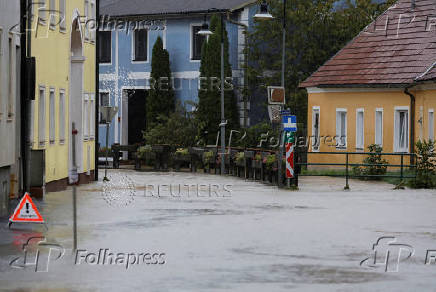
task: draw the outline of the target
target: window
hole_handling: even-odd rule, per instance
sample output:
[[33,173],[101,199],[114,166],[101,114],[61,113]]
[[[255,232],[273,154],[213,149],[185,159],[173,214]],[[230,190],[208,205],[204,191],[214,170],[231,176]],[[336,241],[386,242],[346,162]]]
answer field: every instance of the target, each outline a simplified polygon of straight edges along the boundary
[[109,31],[100,31],[99,34],[99,62],[102,63],[111,63],[111,36],[111,32]]
[[376,109],[375,116],[375,144],[380,146],[381,148],[383,145],[383,109]]
[[364,148],[364,110],[362,109],[357,109],[356,114],[356,149],[361,150],[365,149]]
[[50,28],[53,29],[55,28],[56,22],[56,6],[55,1],[57,0],[49,0],[50,2],[50,9],[49,13],[50,23]]
[[50,89],[49,102],[49,140],[50,144],[53,144],[55,141],[55,95],[55,89],[53,88]]
[[39,142],[42,147],[45,143],[45,87],[41,86],[39,89],[39,101],[38,120],[38,132]]
[[347,145],[347,110],[345,109],[337,109],[336,112],[336,127],[337,147],[339,149],[346,149]]
[[[65,1],[67,0],[59,0],[59,15],[60,19],[59,20],[60,30],[63,31],[67,28],[66,27],[65,22],[66,24],[65,17],[66,3]],[[55,0],[51,0],[53,1]]]
[[408,152],[409,148],[409,114],[407,109],[400,108],[395,110],[394,131],[394,144],[395,152]]
[[96,7],[95,0],[91,0],[90,5],[90,20],[91,20],[87,26],[89,27],[90,31],[90,38],[93,43],[95,40],[95,34],[97,29],[96,16]]
[[64,90],[60,90],[59,97],[59,142],[62,143],[65,141],[65,120],[66,116],[65,109],[65,92]]
[[191,60],[201,60],[202,47],[205,40],[206,40],[206,36],[197,34],[201,30],[201,26],[192,26],[191,33]]
[[84,95],[84,99],[83,110],[84,114],[83,118],[84,118],[83,124],[84,132],[84,138],[87,139],[88,139],[89,135],[89,121],[90,123],[89,114],[89,105],[88,94]]
[[319,151],[320,145],[320,108],[318,107],[313,107],[312,116],[312,138],[313,136],[312,149],[314,151]]
[[135,30],[133,39],[134,43],[133,50],[134,48],[133,55],[133,61],[147,61],[148,53],[148,31],[145,29],[137,29],[139,30]]
[[435,123],[434,118],[434,110],[432,109],[430,109],[428,115],[428,134],[429,140],[435,141],[434,140],[434,127]]
[[[100,103],[99,105],[100,109],[105,106],[110,106],[110,101],[109,97],[110,97],[108,92],[100,92]],[[102,120],[101,113],[99,113],[99,118],[100,124]]]
[[[84,3],[84,9],[85,23],[90,19],[89,16],[89,0],[85,0]],[[88,25],[85,25],[85,39],[88,40],[89,40],[89,30]]]
[[93,94],[91,95],[90,104],[90,137],[91,139],[95,138],[95,95]]
[[46,11],[47,9],[46,4],[46,0],[40,0],[38,1],[39,5],[38,10],[38,15],[39,21],[45,22],[46,18]]

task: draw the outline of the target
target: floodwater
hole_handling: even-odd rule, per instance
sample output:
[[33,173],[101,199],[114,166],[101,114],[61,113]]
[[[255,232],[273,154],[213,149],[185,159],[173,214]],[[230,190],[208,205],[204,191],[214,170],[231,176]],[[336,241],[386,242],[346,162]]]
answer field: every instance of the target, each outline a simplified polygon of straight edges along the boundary
[[[302,178],[300,191],[284,191],[258,182],[246,181],[232,177],[185,173],[141,173],[128,170],[109,171],[111,180],[109,184],[100,182],[78,187],[78,251],[73,253],[72,190],[46,194],[44,201],[34,201],[47,223],[47,230],[41,225],[14,224],[9,231],[6,219],[0,222],[0,290],[9,291],[290,291],[434,291],[436,266],[436,217],[436,191],[422,190],[394,190],[390,184],[351,181],[351,191],[343,192],[344,180],[336,178]],[[375,248],[378,252],[377,265],[373,260],[373,246],[379,238],[387,236]],[[388,261],[385,256],[390,251]]]

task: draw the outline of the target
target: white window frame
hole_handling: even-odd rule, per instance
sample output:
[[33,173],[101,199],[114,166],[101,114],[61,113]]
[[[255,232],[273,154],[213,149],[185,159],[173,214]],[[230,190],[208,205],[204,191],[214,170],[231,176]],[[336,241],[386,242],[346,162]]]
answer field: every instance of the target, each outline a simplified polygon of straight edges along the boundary
[[[384,109],[382,108],[376,108],[375,113],[375,129],[374,134],[375,132],[374,140],[374,144],[378,145],[381,147],[383,147],[384,129]],[[381,112],[381,130],[380,128],[381,133],[378,132],[377,123],[377,115],[380,114]],[[380,134],[381,143],[377,143],[377,136]]]
[[191,23],[190,26],[190,32],[189,30],[190,38],[190,62],[195,63],[197,63],[201,62],[201,58],[200,60],[193,60],[193,54],[194,44],[193,31],[193,27],[198,26],[202,26],[202,23]]
[[[365,148],[365,119],[364,108],[359,108],[357,109],[356,110],[356,150],[364,150]],[[360,129],[359,127],[359,117],[360,113],[362,116],[362,124]],[[361,135],[361,139],[362,139],[361,143],[359,145],[359,135]]]
[[[90,1],[88,0],[84,0],[84,12],[85,20],[84,18],[85,24],[89,19],[89,15]],[[89,41],[90,39],[90,35],[88,27],[88,25],[85,25],[84,30],[85,31],[84,34],[85,35],[84,37],[86,41]]]
[[61,144],[61,145],[65,143],[65,139],[66,127],[65,128],[66,122],[65,123],[66,115],[66,105],[65,90],[60,88],[59,93],[59,144]]
[[56,139],[56,92],[55,88],[51,87],[50,86],[49,95],[49,144],[54,144]]
[[38,99],[38,141],[40,146],[45,146],[46,140],[45,134],[46,110],[45,100],[46,98],[46,90],[45,86],[41,85],[39,86]]
[[46,9],[47,11],[47,0],[39,0],[36,2],[40,3],[38,7],[38,21],[43,25],[47,24],[46,23],[47,17]]
[[145,61],[135,61],[135,30],[134,30],[131,35],[132,35],[131,40],[132,38],[131,58],[131,62],[134,64],[145,64],[149,63],[150,59],[150,32],[149,30],[145,30],[147,31],[147,60]]
[[[410,110],[408,106],[396,106],[394,109],[394,152],[399,153],[409,153],[410,143]],[[401,112],[402,111],[407,111],[407,140],[407,148],[401,149],[400,150],[399,144],[398,146],[399,140],[398,134],[399,129],[397,129],[397,121],[399,117],[399,112]]]
[[95,139],[95,94],[90,94],[90,138],[91,140]]
[[[346,150],[348,146],[348,120],[348,116],[347,109],[345,108],[336,108],[336,137],[337,135],[336,149],[341,150]],[[339,113],[345,113],[346,116],[345,121],[345,135],[344,139],[345,141],[345,145],[341,145],[340,143],[342,138],[341,128],[343,127],[338,127],[338,122],[342,120],[338,119],[340,117]]]
[[[320,106],[313,106],[312,109],[312,137],[313,141],[311,145],[313,153],[314,152],[319,152],[320,150]],[[318,137],[315,137],[315,126],[314,128],[315,122],[315,117],[317,112],[318,116]],[[318,145],[314,145],[315,141],[318,141]]]
[[83,97],[83,127],[84,139],[86,142],[89,138],[89,121],[90,123],[89,114],[89,97],[87,93],[85,93]]
[[51,30],[54,30],[56,25],[56,13],[53,11],[56,11],[56,1],[58,0],[47,0],[50,1],[49,8],[50,9],[49,16],[49,26]]
[[59,16],[60,18],[59,23],[59,27],[61,32],[66,32],[66,12],[65,14],[66,8],[66,0],[59,0],[59,10],[60,14]]
[[434,109],[429,109],[428,112],[428,139],[434,141],[435,141],[435,122],[434,113]]

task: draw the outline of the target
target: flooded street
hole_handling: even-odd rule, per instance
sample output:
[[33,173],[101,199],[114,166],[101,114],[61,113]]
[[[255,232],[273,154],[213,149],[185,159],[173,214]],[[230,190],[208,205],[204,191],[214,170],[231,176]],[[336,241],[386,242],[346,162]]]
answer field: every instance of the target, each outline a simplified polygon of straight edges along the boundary
[[[7,227],[7,220],[2,220],[0,230],[0,290],[9,291],[262,291],[288,291],[294,289],[301,291],[386,291],[433,291],[436,280],[434,276],[436,269],[435,257],[436,241],[435,191],[401,190],[395,192],[389,184],[351,181],[351,192],[343,192],[344,179],[326,178],[305,178],[301,180],[301,190],[297,192],[285,191],[256,182],[246,181],[232,177],[184,173],[140,173],[128,170],[110,171],[111,183],[109,188],[100,182],[78,187],[78,252],[73,254],[72,190],[46,194],[43,201],[33,200],[47,223],[48,231],[41,225],[13,224],[11,231]],[[387,265],[382,259],[372,266],[373,245],[382,236],[394,237],[398,245],[392,245]],[[23,244],[33,237],[43,238],[49,247],[37,243],[27,246],[27,263],[23,266]],[[35,256],[39,250],[39,271],[35,273]],[[17,265],[11,263],[15,258]]]

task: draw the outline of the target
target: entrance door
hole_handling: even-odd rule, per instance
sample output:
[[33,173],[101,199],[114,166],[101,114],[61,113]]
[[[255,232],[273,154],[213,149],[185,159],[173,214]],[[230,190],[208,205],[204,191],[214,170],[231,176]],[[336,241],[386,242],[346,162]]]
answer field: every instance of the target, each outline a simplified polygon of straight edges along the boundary
[[128,144],[131,145],[144,142],[144,140],[142,132],[146,129],[146,98],[149,93],[145,90],[132,90],[128,92]]

